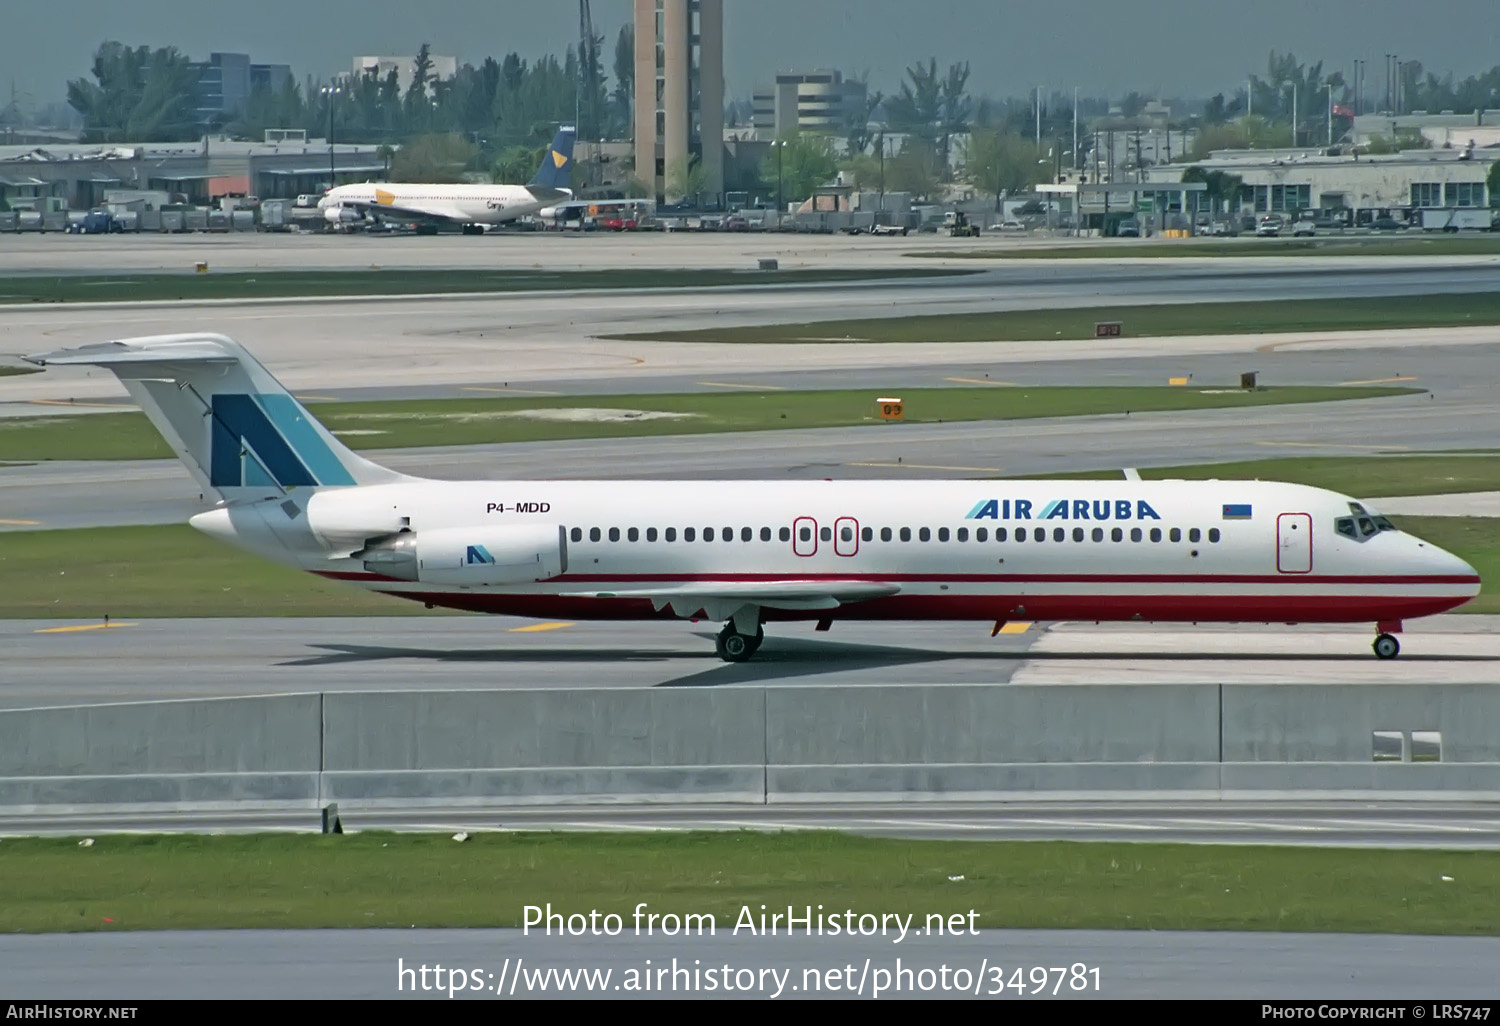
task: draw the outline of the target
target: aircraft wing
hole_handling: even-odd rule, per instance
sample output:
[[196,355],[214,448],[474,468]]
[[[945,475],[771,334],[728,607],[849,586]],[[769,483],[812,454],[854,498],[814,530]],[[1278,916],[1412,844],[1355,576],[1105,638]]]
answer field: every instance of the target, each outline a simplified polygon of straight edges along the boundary
[[649,599],[658,611],[669,606],[677,616],[690,617],[701,611],[706,619],[728,619],[738,610],[751,606],[776,609],[805,610],[835,609],[843,605],[895,595],[901,590],[897,585],[877,582],[786,579],[778,581],[740,582],[736,581],[708,582],[664,586],[659,588],[566,593],[566,597]]
[[355,208],[366,214],[373,214],[396,219],[404,218],[437,221],[452,223],[468,223],[470,219],[456,210],[448,210],[438,207],[404,206],[377,202],[345,201],[341,205]]

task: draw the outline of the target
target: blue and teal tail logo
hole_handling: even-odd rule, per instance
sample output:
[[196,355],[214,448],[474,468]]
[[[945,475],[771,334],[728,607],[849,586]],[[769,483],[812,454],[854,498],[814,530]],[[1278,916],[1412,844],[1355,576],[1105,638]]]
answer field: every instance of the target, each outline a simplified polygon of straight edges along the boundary
[[210,459],[210,482],[215,487],[231,487],[276,485],[282,488],[355,485],[355,481],[291,395],[279,394],[217,394],[212,397],[212,433]]
[[484,546],[472,545],[467,547],[466,564],[470,566],[479,565],[495,565],[495,559]]

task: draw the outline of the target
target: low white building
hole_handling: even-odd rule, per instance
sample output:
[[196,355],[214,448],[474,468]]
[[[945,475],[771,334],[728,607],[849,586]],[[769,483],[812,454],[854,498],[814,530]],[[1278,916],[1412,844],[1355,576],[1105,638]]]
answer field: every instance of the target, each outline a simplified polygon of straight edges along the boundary
[[[387,78],[392,70],[396,70],[398,90],[404,95],[409,88],[415,72],[415,55],[409,56],[360,56],[353,59],[353,76],[360,77],[372,71],[381,79]],[[456,76],[458,65],[456,57],[429,55],[432,65],[427,88],[430,96],[433,92],[432,79],[446,80]]]
[[1178,181],[1190,165],[1241,177],[1247,189],[1241,206],[1244,211],[1293,213],[1308,210],[1393,211],[1414,211],[1424,208],[1486,207],[1489,201],[1485,182],[1492,166],[1500,159],[1500,147],[1465,149],[1420,149],[1385,155],[1372,155],[1353,152],[1333,156],[1319,150],[1218,150],[1202,161],[1144,168],[1145,181],[1164,183]]

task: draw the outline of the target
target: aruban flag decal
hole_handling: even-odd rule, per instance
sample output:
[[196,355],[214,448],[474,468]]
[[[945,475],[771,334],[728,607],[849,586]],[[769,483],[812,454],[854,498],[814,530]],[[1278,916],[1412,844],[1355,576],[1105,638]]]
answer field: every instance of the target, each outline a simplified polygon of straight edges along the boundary
[[1248,520],[1252,519],[1252,506],[1247,504],[1242,505],[1226,504],[1222,508],[1222,518],[1225,520]]

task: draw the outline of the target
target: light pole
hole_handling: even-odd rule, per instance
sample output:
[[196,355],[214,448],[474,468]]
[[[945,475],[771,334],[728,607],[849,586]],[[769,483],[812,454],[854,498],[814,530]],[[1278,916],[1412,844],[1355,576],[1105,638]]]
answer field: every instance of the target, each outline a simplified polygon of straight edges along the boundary
[[330,179],[329,190],[332,191],[336,184],[335,155],[333,129],[333,116],[336,96],[344,92],[340,86],[330,85],[321,88],[320,93],[327,97],[328,109],[328,138],[330,150]]
[[778,223],[785,211],[783,188],[783,168],[784,150],[787,144],[787,140],[778,140],[771,143],[778,153]]
[[880,168],[880,208],[878,216],[878,222],[884,225],[885,203],[885,172],[884,168],[885,160],[886,140],[884,128],[882,128],[878,137]]

